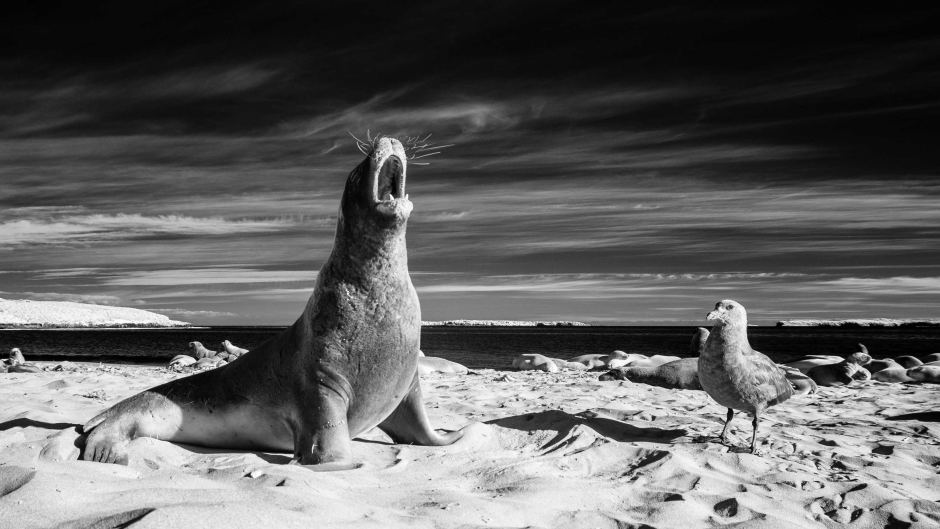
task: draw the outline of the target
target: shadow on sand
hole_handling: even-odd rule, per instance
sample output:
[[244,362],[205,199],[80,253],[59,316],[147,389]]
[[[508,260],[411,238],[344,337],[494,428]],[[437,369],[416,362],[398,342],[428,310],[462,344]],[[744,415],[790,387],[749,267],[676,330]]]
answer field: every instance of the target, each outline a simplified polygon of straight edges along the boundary
[[920,412],[910,413],[886,417],[889,420],[902,420],[900,421],[913,420],[927,422],[940,422],[940,411],[932,411],[928,412]]
[[73,423],[52,423],[34,420],[27,418],[19,418],[0,423],[0,431],[5,431],[14,428],[18,428],[35,427],[47,429],[53,429],[60,430],[70,428],[78,428],[82,425]]
[[674,440],[687,434],[685,429],[664,429],[652,427],[638,427],[622,422],[619,417],[604,416],[612,413],[605,410],[604,414],[593,411],[586,411],[574,415],[560,410],[549,410],[541,412],[514,416],[488,421],[487,424],[524,431],[551,430],[557,431],[556,437],[545,444],[549,446],[569,435],[576,426],[583,425],[612,440],[619,442],[655,442],[669,444]]

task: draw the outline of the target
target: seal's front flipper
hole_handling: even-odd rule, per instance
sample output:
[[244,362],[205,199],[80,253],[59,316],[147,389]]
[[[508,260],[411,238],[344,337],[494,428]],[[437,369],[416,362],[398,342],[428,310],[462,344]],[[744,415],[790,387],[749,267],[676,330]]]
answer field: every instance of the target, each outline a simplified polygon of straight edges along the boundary
[[352,462],[351,445],[347,421],[347,402],[336,393],[324,388],[319,388],[316,402],[309,405],[305,408],[311,410],[303,419],[295,435],[293,462],[302,464],[313,470],[347,470],[361,466]]
[[424,408],[420,385],[417,373],[416,373],[411,389],[391,415],[379,425],[379,428],[392,438],[394,442],[404,444],[414,444],[430,446],[440,446],[449,445],[460,439],[464,435],[462,431],[449,432],[441,434],[432,429]]
[[132,415],[115,412],[113,408],[88,422],[83,429],[86,436],[81,456],[83,460],[128,465],[127,445],[134,437],[136,422]]

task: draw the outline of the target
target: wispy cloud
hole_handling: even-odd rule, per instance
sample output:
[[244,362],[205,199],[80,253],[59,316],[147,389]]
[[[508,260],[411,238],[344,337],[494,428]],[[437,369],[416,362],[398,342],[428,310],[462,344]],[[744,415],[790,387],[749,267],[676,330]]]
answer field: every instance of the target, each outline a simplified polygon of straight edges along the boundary
[[[100,127],[105,122],[112,121],[116,114],[131,112],[134,107],[145,107],[162,100],[178,104],[182,101],[197,101],[247,92],[263,86],[278,75],[278,70],[256,64],[237,64],[230,66],[217,65],[176,70],[146,75],[132,74],[121,83],[115,83],[113,79],[129,73],[119,68],[60,80],[52,86],[38,91],[17,93],[21,105],[17,112],[6,113],[0,117],[0,129],[4,136],[20,136],[54,132],[59,129],[83,125],[92,128]],[[164,128],[168,123],[156,122],[156,128]],[[6,92],[5,97],[14,96]]]
[[219,217],[203,218],[171,215],[146,216],[138,214],[122,214],[111,214],[66,215],[49,218],[35,218],[0,222],[0,248],[9,248],[19,246],[89,244],[100,242],[134,239],[158,235],[179,235],[183,236],[216,235],[273,232],[296,226],[295,220],[287,219],[228,219]]
[[431,276],[420,280],[430,284],[419,284],[418,291],[423,294],[456,294],[472,292],[485,293],[512,292],[516,293],[557,294],[569,297],[580,297],[588,299],[598,299],[614,297],[627,298],[637,295],[648,296],[650,292],[666,292],[673,289],[705,288],[715,284],[742,284],[780,282],[803,278],[805,274],[796,273],[750,272],[729,272],[725,273],[682,273],[678,274],[658,273],[603,274],[593,273],[527,274],[483,276],[463,276],[464,281],[459,281],[461,276],[451,276],[447,282],[439,282],[444,278]]
[[207,268],[133,271],[110,274],[101,278],[101,284],[113,286],[161,286],[227,284],[266,283],[314,282],[317,276],[317,272],[309,271],[265,270],[241,268],[215,267]]
[[847,277],[824,282],[830,288],[854,292],[892,296],[931,295],[940,295],[940,277],[920,277],[898,276],[896,277],[875,278]]

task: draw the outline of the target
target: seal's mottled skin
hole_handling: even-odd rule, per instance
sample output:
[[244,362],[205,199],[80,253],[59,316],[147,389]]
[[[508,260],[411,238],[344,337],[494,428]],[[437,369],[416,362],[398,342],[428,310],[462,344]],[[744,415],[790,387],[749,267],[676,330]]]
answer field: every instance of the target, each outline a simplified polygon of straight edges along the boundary
[[462,436],[461,432],[439,434],[430,427],[423,407],[417,369],[420,335],[420,306],[408,272],[405,232],[412,205],[404,193],[406,156],[399,141],[384,137],[373,145],[372,153],[349,175],[343,196],[332,254],[320,270],[315,290],[300,318],[280,335],[225,366],[152,388],[125,400],[89,421],[83,429],[88,433],[84,459],[118,463],[126,460],[126,443],[139,436],[213,447],[293,451],[295,461],[325,469],[351,468],[350,438],[377,426],[397,442],[437,445],[450,444]]
[[699,380],[704,390],[717,402],[728,409],[726,423],[720,437],[724,443],[734,410],[744,411],[753,415],[753,430],[750,449],[753,454],[756,450],[756,435],[760,415],[767,407],[785,401],[793,395],[793,390],[784,373],[770,358],[751,348],[747,338],[747,315],[743,306],[732,300],[723,300],[716,304],[716,308],[705,317],[715,323],[706,342],[705,350],[699,359]]

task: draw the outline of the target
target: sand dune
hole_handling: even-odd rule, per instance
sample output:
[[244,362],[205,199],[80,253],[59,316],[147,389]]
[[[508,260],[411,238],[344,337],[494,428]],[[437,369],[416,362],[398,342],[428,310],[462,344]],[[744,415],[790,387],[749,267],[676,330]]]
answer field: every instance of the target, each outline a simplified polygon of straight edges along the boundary
[[[180,375],[160,367],[78,364],[78,371],[1,375],[0,397],[0,526],[7,527],[340,527],[623,527],[689,528],[729,524],[745,527],[881,527],[893,520],[916,527],[936,527],[940,520],[940,491],[937,401],[940,386],[866,382],[847,388],[821,388],[816,395],[800,396],[768,411],[761,425],[762,456],[734,452],[705,438],[718,434],[725,411],[700,391],[676,391],[625,382],[599,382],[593,372],[510,372],[479,370],[466,375],[430,375],[423,378],[428,410],[436,426],[452,430],[469,424],[465,437],[453,446],[437,448],[391,444],[377,429],[354,443],[354,454],[365,466],[352,472],[316,473],[287,464],[287,454],[221,451],[140,438],[132,443],[128,467],[78,461],[75,426],[124,397]],[[735,441],[745,446],[750,432],[749,420],[736,420]]]

